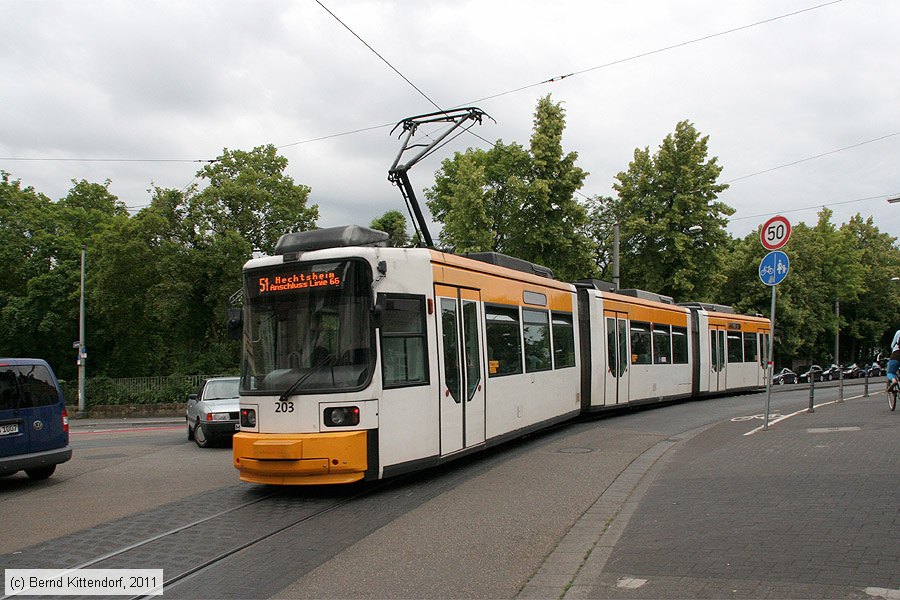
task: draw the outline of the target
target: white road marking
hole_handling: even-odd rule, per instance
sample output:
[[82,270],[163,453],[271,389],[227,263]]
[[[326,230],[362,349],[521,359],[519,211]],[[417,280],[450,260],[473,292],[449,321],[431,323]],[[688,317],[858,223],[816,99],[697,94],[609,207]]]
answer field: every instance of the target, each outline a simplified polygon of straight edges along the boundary
[[871,596],[891,600],[900,600],[900,589],[893,589],[874,587],[865,587],[865,593]]
[[[807,409],[803,409],[787,415],[784,415],[770,421],[768,424],[770,426],[794,416],[808,412],[808,407]],[[840,400],[834,400],[832,401],[826,402],[819,404],[815,404],[813,408],[818,408],[824,406],[840,402]],[[756,428],[742,435],[748,436],[756,433],[764,429],[765,425]],[[862,395],[855,396],[844,398],[844,401],[865,397]]]
[[647,580],[645,579],[626,577],[621,577],[617,582],[617,588],[628,589],[637,589],[641,587],[647,583]]

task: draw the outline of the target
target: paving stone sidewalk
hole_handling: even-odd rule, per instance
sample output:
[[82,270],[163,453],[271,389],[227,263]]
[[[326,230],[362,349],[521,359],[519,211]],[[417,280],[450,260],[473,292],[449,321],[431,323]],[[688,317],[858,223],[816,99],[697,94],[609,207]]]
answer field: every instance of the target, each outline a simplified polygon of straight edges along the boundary
[[880,598],[900,599],[900,412],[891,413],[882,394],[819,406],[814,413],[801,413],[747,436],[753,425],[746,422],[726,422],[659,443],[639,457],[578,521],[518,597],[523,598]]

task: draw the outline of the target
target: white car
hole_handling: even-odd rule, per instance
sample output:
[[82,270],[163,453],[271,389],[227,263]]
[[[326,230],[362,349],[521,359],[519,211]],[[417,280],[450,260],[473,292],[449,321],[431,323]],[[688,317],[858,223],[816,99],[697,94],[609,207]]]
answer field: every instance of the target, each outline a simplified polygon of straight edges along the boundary
[[193,440],[202,448],[208,447],[214,440],[230,439],[239,428],[239,378],[235,377],[209,378],[196,394],[189,394],[186,411],[187,438]]

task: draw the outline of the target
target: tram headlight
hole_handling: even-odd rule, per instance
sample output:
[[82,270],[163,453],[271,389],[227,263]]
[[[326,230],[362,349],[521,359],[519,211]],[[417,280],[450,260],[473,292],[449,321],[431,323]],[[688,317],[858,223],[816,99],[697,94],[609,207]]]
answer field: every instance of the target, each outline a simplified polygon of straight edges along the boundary
[[256,426],[256,410],[247,408],[242,408],[240,412],[240,423],[242,427],[252,428]]
[[360,420],[360,409],[356,406],[348,406],[344,407],[332,407],[324,409],[324,423],[326,427],[346,427],[358,425]]

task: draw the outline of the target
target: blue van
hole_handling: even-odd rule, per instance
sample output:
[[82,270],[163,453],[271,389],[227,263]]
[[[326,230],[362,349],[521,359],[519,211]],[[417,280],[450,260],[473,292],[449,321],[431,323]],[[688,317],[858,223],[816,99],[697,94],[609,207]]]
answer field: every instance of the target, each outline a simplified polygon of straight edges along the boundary
[[47,362],[39,359],[11,358],[0,358],[0,477],[10,475],[23,469],[30,479],[45,479],[51,476],[58,464],[68,461],[73,453],[69,445],[69,424],[63,394],[54,373]]

